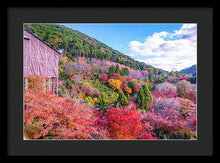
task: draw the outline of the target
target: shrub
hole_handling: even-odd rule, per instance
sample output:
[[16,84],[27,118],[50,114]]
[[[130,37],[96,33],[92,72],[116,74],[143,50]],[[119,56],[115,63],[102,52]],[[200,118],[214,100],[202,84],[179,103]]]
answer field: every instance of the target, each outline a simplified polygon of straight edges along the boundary
[[90,106],[93,107],[95,103],[94,102],[92,98],[88,96],[86,97],[85,98],[85,99]]
[[63,97],[65,97],[69,95],[69,92],[65,85],[63,85],[59,87],[58,90],[58,94]]
[[35,93],[32,89],[24,92],[24,103],[26,107],[24,110],[24,132],[26,139],[103,139],[105,136],[99,130],[95,125],[95,121],[97,117],[94,114],[93,110],[87,105],[83,105],[73,100],[67,100],[54,94],[46,94],[42,92]]
[[188,98],[187,84],[188,85],[191,83],[185,80],[182,80],[180,81],[176,83],[177,87],[177,92],[179,97],[184,98]]
[[160,77],[156,79],[155,78],[154,83],[161,83],[166,82],[166,79],[162,77]]
[[162,94],[164,94],[166,92],[176,92],[177,90],[176,86],[170,83],[166,82],[162,83],[161,83],[156,86],[155,91],[157,91],[161,93]]
[[29,75],[28,80],[28,89],[31,89],[36,92],[42,91],[47,88],[46,82],[43,80],[45,80],[43,76],[36,76],[36,77],[32,75]]
[[108,122],[107,125],[109,132],[110,138],[115,139],[155,139],[155,137],[151,134],[150,130],[149,125],[141,123],[141,115],[139,111],[134,109],[129,109],[130,106],[122,108],[110,108],[107,113],[105,118]]
[[135,79],[131,79],[128,83],[128,87],[132,89],[133,90],[136,84],[138,84],[137,80]]
[[114,104],[118,97],[119,96],[118,93],[114,92],[111,92],[110,96],[108,97],[109,103],[110,104]]
[[188,91],[187,98],[188,96],[188,100],[189,99],[195,103],[196,103],[197,96],[196,95],[196,91],[192,90]]
[[88,96],[93,97],[91,98],[98,97],[100,94],[99,90],[98,90],[94,88],[90,85],[88,85],[83,88],[82,89],[83,92],[85,92],[85,95]]
[[126,86],[124,91],[125,91],[127,95],[128,93],[128,95],[132,93],[132,89],[127,86]]
[[134,92],[138,92],[140,87],[142,86],[139,84],[135,84],[133,90]]
[[174,77],[172,80],[173,83],[177,83],[179,80],[179,78],[178,77]]
[[159,98],[157,97],[168,98],[177,97],[178,95],[178,93],[174,92],[163,92],[163,94],[157,91],[151,91],[151,93],[154,99]]
[[176,98],[170,98],[168,99],[159,97],[152,102],[148,113],[144,115],[144,120],[150,123],[150,124],[154,129],[153,133],[154,132],[157,136],[158,137],[162,139],[166,138],[173,139],[195,139],[196,137],[196,129],[195,122],[196,112],[196,108],[195,104],[191,101],[187,99],[183,99],[178,97]]
[[105,84],[108,80],[108,75],[104,73],[102,75],[101,73],[99,77],[103,84]]
[[127,77],[126,80],[127,82],[131,81],[131,78]]
[[174,110],[178,110],[180,103],[179,105],[179,100],[178,100],[175,98],[163,98],[159,97],[157,98],[151,103],[150,108],[151,109],[155,112],[160,112],[167,108],[170,109],[168,108],[172,108]]
[[169,78],[170,79],[166,79],[168,80],[166,81],[171,83],[172,81],[173,80]]
[[178,96],[177,100],[178,99],[180,103],[180,109],[182,118],[185,119],[190,117],[192,119],[194,117],[196,117],[196,104],[191,101],[192,100],[180,98]]
[[120,75],[124,76],[128,76],[129,74],[129,70],[126,66],[125,68],[122,68],[120,72]]

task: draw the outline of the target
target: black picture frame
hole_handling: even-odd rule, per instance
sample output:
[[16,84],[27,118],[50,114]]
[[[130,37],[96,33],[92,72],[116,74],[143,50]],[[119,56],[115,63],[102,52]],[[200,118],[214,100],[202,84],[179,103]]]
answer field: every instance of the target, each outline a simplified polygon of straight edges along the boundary
[[[50,7],[8,7],[7,10],[7,112],[7,133],[6,137],[7,141],[6,155],[9,156],[212,156],[213,154],[213,71],[213,8],[210,6],[197,7],[194,3],[193,7],[156,7],[156,5],[152,7],[119,7],[60,7],[56,8]],[[198,34],[197,80],[198,84],[197,89],[198,107],[197,105],[198,115],[198,138],[194,141],[169,141],[171,140],[163,141],[108,141],[101,140],[91,141],[84,140],[76,141],[24,141],[23,138],[23,23],[197,23]]]

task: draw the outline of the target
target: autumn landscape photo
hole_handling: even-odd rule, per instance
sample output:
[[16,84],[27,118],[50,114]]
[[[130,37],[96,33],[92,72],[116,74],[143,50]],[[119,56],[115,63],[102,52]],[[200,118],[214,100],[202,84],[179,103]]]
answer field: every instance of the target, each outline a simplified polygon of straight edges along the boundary
[[176,24],[172,23],[162,24],[151,24],[145,23],[141,24],[115,23],[68,23],[63,24],[53,23],[24,23],[23,28],[23,107],[23,134],[24,140],[147,140],[197,140],[197,43],[197,24],[190,23]]

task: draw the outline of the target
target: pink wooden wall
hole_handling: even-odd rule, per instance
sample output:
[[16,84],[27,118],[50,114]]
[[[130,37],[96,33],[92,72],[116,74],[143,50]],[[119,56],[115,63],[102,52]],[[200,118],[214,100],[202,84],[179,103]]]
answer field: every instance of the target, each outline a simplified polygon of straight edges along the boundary
[[23,39],[24,43],[23,54],[24,54],[23,58],[24,62],[23,67],[24,65],[24,78],[27,78],[29,75],[38,76],[40,75],[45,77],[46,78],[58,77],[58,67],[59,57],[59,53],[34,36],[26,31],[24,29],[24,37]]

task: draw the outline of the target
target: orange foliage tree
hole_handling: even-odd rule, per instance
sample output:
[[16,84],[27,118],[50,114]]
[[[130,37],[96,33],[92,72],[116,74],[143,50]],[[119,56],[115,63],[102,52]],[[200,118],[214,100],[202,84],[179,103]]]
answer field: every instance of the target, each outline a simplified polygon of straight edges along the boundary
[[28,89],[31,89],[36,92],[42,91],[47,88],[48,84],[45,82],[45,78],[42,76],[38,76],[34,77],[33,75],[29,75],[28,80]]
[[125,91],[127,94],[131,94],[132,93],[132,89],[127,86],[125,87]]
[[65,63],[68,62],[68,57],[66,56],[64,56],[59,59]]
[[111,79],[119,80],[122,84],[124,81],[124,77],[122,76],[118,73],[113,73],[108,77]]
[[123,83],[119,80],[113,79],[109,79],[108,81],[108,85],[113,89],[118,91],[119,93],[121,90],[121,83]]

